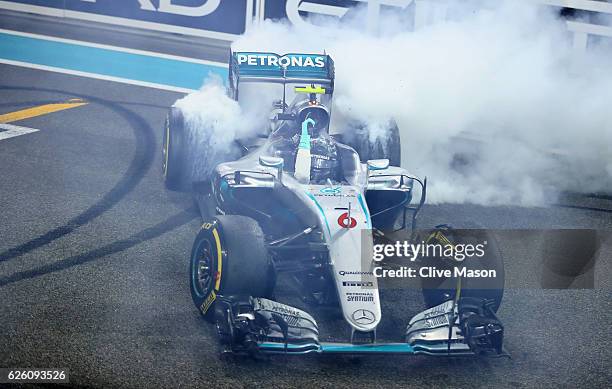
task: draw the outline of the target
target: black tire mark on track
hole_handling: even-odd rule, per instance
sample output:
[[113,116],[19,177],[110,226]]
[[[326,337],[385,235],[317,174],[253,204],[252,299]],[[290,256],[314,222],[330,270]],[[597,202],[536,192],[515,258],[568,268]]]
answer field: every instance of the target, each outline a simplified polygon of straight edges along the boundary
[[153,108],[157,108],[165,110],[169,110],[170,107],[156,104],[145,103],[135,102],[130,102],[115,100],[117,101],[113,101],[114,103],[124,105],[134,105],[144,107]]
[[44,92],[63,94],[72,97],[82,98],[89,102],[99,104],[117,113],[127,121],[135,136],[135,152],[127,170],[111,190],[105,193],[102,199],[92,205],[87,209],[61,226],[55,228],[40,236],[29,241],[0,253],[0,262],[8,261],[47,244],[72,232],[79,227],[99,216],[111,208],[136,187],[151,167],[156,150],[155,136],[152,129],[142,117],[134,112],[114,102],[99,98],[55,89],[19,87],[4,86],[0,85],[0,91],[14,90]]
[[588,194],[587,197],[598,199],[608,200],[612,200],[612,194],[606,193],[590,193],[592,194]]
[[[23,108],[34,107],[39,105],[54,104],[62,104],[67,102],[65,101],[57,99],[55,100],[45,100],[22,102],[0,103],[0,108],[9,107],[14,107],[18,108],[25,107]],[[171,107],[154,104],[135,102],[131,102],[115,100],[111,103],[118,105],[132,105],[153,108],[157,108],[165,110],[169,109]]]
[[20,281],[34,278],[48,274],[61,271],[76,266],[84,264],[127,249],[149,240],[156,238],[167,232],[186,224],[200,216],[195,207],[191,207],[155,225],[147,228],[125,239],[116,241],[101,247],[79,255],[74,256],[49,264],[31,270],[19,272],[4,278],[0,278],[0,287]]
[[[54,104],[61,103],[61,102],[57,100],[51,101],[53,100],[40,100],[38,101],[19,102],[15,103],[2,103],[0,104],[0,108],[11,107],[18,108],[16,109],[25,108],[29,108],[34,107],[39,105]],[[9,112],[11,111],[7,112],[2,113],[2,114],[11,113]],[[2,88],[1,86],[0,89]]]
[[583,210],[591,211],[595,212],[612,213],[612,209],[601,208],[595,207],[584,206],[572,205],[557,204],[556,206],[562,208],[576,209]]

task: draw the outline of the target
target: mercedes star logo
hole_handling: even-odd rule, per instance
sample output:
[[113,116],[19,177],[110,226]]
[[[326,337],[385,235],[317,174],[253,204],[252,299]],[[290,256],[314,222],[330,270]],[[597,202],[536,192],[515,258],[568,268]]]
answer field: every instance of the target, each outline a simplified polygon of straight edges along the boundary
[[376,318],[375,317],[374,313],[368,310],[363,309],[359,309],[359,310],[354,311],[352,315],[352,318],[356,323],[361,324],[370,324],[374,322]]

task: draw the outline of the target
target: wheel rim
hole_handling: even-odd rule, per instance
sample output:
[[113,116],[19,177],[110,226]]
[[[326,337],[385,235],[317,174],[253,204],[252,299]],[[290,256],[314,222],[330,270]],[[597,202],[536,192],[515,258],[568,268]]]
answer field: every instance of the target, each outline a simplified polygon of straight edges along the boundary
[[194,288],[197,294],[203,297],[207,295],[212,286],[214,278],[213,259],[210,242],[203,240],[200,244],[194,256],[193,261],[192,276]]

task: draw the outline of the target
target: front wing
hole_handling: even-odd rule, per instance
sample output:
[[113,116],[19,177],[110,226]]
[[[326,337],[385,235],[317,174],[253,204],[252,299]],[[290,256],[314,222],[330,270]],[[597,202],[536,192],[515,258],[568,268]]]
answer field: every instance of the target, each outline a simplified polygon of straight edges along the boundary
[[271,300],[260,298],[239,299],[235,298],[220,298],[216,307],[217,327],[226,352],[255,355],[262,354],[415,354],[442,356],[499,356],[508,355],[502,350],[504,327],[491,309],[489,301],[473,298],[462,298],[457,302],[450,300],[438,306],[426,310],[414,316],[405,329],[405,343],[380,343],[373,339],[369,342],[340,343],[319,341],[319,328],[314,318],[305,311]]

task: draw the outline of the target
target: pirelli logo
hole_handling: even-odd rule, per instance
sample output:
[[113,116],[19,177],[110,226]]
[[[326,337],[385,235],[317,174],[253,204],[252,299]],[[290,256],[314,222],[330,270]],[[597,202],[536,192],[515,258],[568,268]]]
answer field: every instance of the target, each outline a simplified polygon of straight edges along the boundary
[[452,242],[440,231],[436,231],[429,236],[427,240],[427,244],[434,240],[437,240],[440,244],[445,245],[453,246]]
[[343,286],[354,287],[374,287],[373,282],[369,281],[343,281],[342,284]]
[[214,290],[213,290],[202,304],[200,308],[202,313],[205,314],[209,309],[212,304],[216,299],[216,294]]

